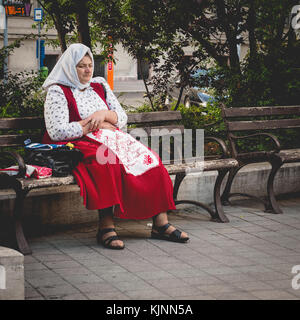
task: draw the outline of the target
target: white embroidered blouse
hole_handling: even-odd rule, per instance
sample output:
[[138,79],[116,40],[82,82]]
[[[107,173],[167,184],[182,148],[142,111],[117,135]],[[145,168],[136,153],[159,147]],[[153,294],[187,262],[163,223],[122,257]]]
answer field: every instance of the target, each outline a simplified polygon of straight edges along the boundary
[[[56,85],[52,85],[48,90],[44,107],[44,113],[46,128],[49,135],[52,140],[56,141],[77,139],[83,136],[82,126],[77,122],[69,122],[69,112],[67,100],[60,86]],[[82,92],[78,89],[71,88],[74,97],[76,102],[79,114],[82,119],[85,119],[96,111],[107,109],[107,107],[105,103],[95,91],[90,86]],[[127,116],[124,110],[113,93],[105,79],[101,77],[96,77],[90,82],[96,82],[104,85],[106,92],[106,101],[111,111],[115,111],[118,117],[117,127],[120,128],[124,127],[127,123]]]

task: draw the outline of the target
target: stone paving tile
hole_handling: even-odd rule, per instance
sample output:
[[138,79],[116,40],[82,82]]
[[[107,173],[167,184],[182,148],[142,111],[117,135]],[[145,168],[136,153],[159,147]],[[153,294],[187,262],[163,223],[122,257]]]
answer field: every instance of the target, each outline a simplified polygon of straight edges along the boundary
[[245,281],[241,282],[234,282],[233,284],[235,288],[241,289],[245,291],[249,291],[264,290],[271,290],[275,288],[273,286],[272,288],[272,283],[268,284],[267,282],[269,281],[261,282],[263,281]]
[[69,268],[67,269],[80,267],[80,264],[78,262],[71,260],[65,260],[63,261],[54,261],[44,262],[44,265],[48,267],[48,268],[53,270],[60,269],[64,269]]
[[230,267],[229,267],[221,265],[221,266],[210,268],[202,268],[202,270],[211,275],[219,276],[231,274],[236,274],[241,271],[238,270]]
[[217,297],[220,295],[225,294],[223,293],[235,292],[238,290],[236,286],[233,286],[229,284],[219,284],[217,285],[201,285],[197,286],[198,289],[203,292],[212,296]]
[[228,292],[220,294],[214,294],[213,296],[218,300],[258,300],[259,298],[254,295],[250,292],[237,291],[235,292]]
[[165,299],[170,298],[170,296],[169,295],[164,293],[160,290],[158,290],[154,288],[150,289],[144,290],[129,290],[124,292],[128,297],[134,300],[146,300]]
[[64,275],[63,278],[69,283],[73,284],[73,285],[77,284],[88,283],[100,283],[104,281],[104,280],[96,275],[91,273],[83,274],[74,274],[70,273],[69,275]]
[[38,262],[28,263],[24,262],[26,263],[26,268],[25,272],[27,272],[37,270],[43,270],[47,269],[46,265],[42,263]]
[[[205,294],[197,294],[195,295],[189,296],[191,295],[183,296],[178,296],[177,295],[176,300],[215,300],[217,299],[209,295]],[[172,297],[171,299],[173,299]]]
[[92,271],[87,268],[83,267],[79,266],[81,267],[72,268],[72,269],[67,268],[63,268],[55,269],[55,273],[63,278],[66,276],[75,275],[84,275],[88,276],[88,275],[93,273]]
[[283,290],[261,290],[257,291],[251,291],[250,294],[260,299],[267,300],[296,300],[297,298],[288,292],[287,292]]
[[86,293],[87,298],[90,300],[107,300],[111,301],[118,300],[131,300],[131,298],[123,293],[109,292],[102,291],[102,292],[93,293],[93,292],[90,293]]
[[257,279],[255,277],[248,273],[236,273],[232,274],[222,274],[216,275],[216,279],[217,278],[228,283],[235,283],[242,282],[257,281]]
[[205,294],[201,290],[195,287],[189,286],[182,286],[180,287],[174,287],[172,288],[168,287],[160,288],[160,291],[172,297],[176,298],[180,296],[192,296],[196,295]]
[[265,280],[264,282],[270,286],[277,289],[291,289],[291,284],[292,276],[291,274],[290,278],[278,280],[277,279],[269,280]]
[[178,288],[187,286],[187,282],[186,282],[181,279],[176,278],[172,279],[150,279],[146,281],[152,286],[158,289],[165,288],[165,287],[170,288]]
[[164,271],[164,269],[168,270],[169,266],[168,264],[168,268],[164,268],[165,266],[166,265],[162,264],[158,267],[148,263],[136,263],[132,262],[131,264],[123,264],[123,269],[124,267],[127,271],[135,273],[135,272],[150,271],[154,272],[157,271],[157,272],[163,269]]
[[140,278],[144,280],[161,279],[170,279],[175,278],[173,274],[169,272],[162,270],[158,271],[146,271],[136,272],[135,275]]
[[290,289],[285,289],[285,292],[287,292],[294,296],[294,297],[298,298],[299,301],[300,297],[300,289],[294,290],[296,289],[288,288]]
[[179,244],[150,239],[150,228],[146,225],[152,221],[129,221],[117,219],[117,230],[124,240],[126,246],[125,250],[115,251],[106,249],[96,244],[95,235],[97,226],[77,228],[30,239],[33,255],[25,257],[25,275],[26,283],[25,294],[27,300],[121,300],[153,299],[162,300],[257,300],[300,299],[300,290],[292,289],[291,282],[293,275],[291,271],[293,266],[300,263],[300,200],[283,201],[284,207],[284,215],[274,215],[263,212],[255,206],[241,207],[237,205],[224,208],[230,220],[228,224],[210,222],[207,214],[195,207],[177,210],[174,214],[169,215],[170,222],[188,232],[192,240],[187,244]]
[[48,269],[32,270],[28,270],[28,273],[26,267],[26,265],[24,270],[26,274],[26,280],[37,279],[43,278],[56,277],[56,273],[53,271]]
[[[141,280],[136,280],[138,281],[125,281],[115,282],[114,281],[113,286],[122,292],[129,291],[137,290],[141,291],[142,290],[146,291],[147,290],[151,290],[155,287],[145,281]],[[171,283],[172,283],[172,281],[168,281]]]
[[60,277],[56,275],[57,276],[46,276],[42,278],[41,277],[35,278],[30,278],[26,277],[26,281],[33,287],[37,289],[41,289],[39,288],[50,286],[50,287],[58,285],[57,286],[64,284],[67,284],[67,282],[65,281]]
[[285,275],[285,274],[274,271],[275,272],[270,271],[272,272],[250,272],[250,275],[257,279],[262,281],[271,280],[281,280],[286,279],[290,277],[290,275]]
[[86,283],[74,283],[73,286],[83,293],[98,293],[107,292],[114,293],[118,293],[120,292],[113,284],[107,283],[103,281],[104,282]]
[[80,293],[76,293],[74,294],[69,294],[65,295],[60,298],[62,300],[88,300],[88,298],[87,297]]
[[122,267],[117,265],[113,265],[108,268],[107,266],[102,266],[94,265],[96,266],[89,267],[89,271],[90,270],[97,274],[101,276],[101,275],[105,275],[107,273],[117,273],[121,272],[123,273],[128,271],[126,269]]
[[62,253],[56,254],[50,254],[44,253],[42,254],[35,254],[34,257],[39,261],[43,262],[58,261],[64,261],[71,260],[71,258],[67,256]]
[[72,294],[76,294],[80,293],[78,290],[71,285],[69,284],[66,284],[62,285],[57,285],[53,286],[47,285],[49,286],[41,287],[40,286],[39,291],[44,297],[48,298],[52,296],[58,297],[62,297],[66,295]]
[[25,298],[27,300],[46,300],[45,297],[41,296],[39,297]]
[[99,255],[94,258],[90,259],[77,258],[76,261],[82,265],[87,267],[88,268],[90,267],[105,266],[108,268],[115,265],[115,262],[105,257]]
[[39,291],[32,287],[29,283],[25,282],[25,299],[38,298],[43,297]]
[[109,272],[101,274],[102,279],[110,283],[112,283],[124,281],[133,281],[140,280],[137,275],[137,273],[133,274],[128,272],[116,272],[118,273],[113,272]]
[[188,277],[185,277],[179,278],[186,283],[186,284],[195,286],[200,285],[219,284],[224,284],[224,280],[223,282],[221,279],[208,275],[204,276]]
[[270,269],[275,270],[279,272],[281,272],[285,274],[291,274],[292,267],[291,263],[286,263],[286,261],[283,262],[285,263],[270,265],[269,267]]
[[230,255],[214,255],[213,258],[215,260],[219,263],[225,264],[225,265],[234,267],[237,266],[243,266],[252,264],[253,262],[252,260],[242,257]]

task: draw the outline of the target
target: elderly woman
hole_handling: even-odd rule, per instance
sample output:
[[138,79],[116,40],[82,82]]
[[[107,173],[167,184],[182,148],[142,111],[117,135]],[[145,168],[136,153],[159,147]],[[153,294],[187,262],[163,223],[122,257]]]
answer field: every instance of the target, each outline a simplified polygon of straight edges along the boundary
[[114,226],[113,216],[125,219],[146,219],[152,217],[153,223],[151,234],[152,238],[184,243],[189,239],[186,233],[180,231],[168,223],[168,218],[166,211],[175,209],[173,198],[173,187],[169,176],[158,156],[131,136],[120,129],[127,124],[127,116],[104,78],[100,77],[92,78],[94,66],[93,56],[89,48],[82,44],[72,44],[62,55],[42,86],[47,92],[44,112],[46,127],[46,131],[43,142],[60,144],[68,142],[72,142],[84,155],[83,161],[79,163],[73,173],[81,191],[87,209],[99,211],[99,229],[97,235],[97,241],[105,247],[112,249],[124,249],[124,243],[118,238]]

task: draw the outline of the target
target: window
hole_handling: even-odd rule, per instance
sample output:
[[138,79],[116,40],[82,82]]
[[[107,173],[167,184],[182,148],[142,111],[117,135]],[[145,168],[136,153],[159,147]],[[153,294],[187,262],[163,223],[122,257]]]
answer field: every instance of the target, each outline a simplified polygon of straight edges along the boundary
[[49,54],[47,55],[46,53],[44,60],[43,65],[47,67],[48,68],[48,72],[50,73],[54,67],[58,59],[58,55],[53,54]]
[[101,62],[103,62],[103,57],[98,55],[95,55],[94,58],[94,73],[93,77],[98,77],[96,76],[104,77],[105,73],[105,65]]

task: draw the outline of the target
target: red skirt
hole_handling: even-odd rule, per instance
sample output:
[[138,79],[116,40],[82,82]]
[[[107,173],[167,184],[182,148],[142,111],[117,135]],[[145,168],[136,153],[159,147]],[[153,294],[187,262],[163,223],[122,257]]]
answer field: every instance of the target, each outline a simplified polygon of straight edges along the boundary
[[141,175],[135,176],[126,172],[124,166],[117,159],[116,164],[99,164],[96,160],[96,153],[100,143],[91,140],[87,138],[71,142],[85,155],[83,161],[74,169],[73,173],[80,188],[84,203],[87,209],[94,210],[101,209],[114,206],[114,216],[125,219],[147,219],[159,213],[176,209],[173,198],[173,187],[172,182],[167,171],[159,159],[159,166],[150,169]]

